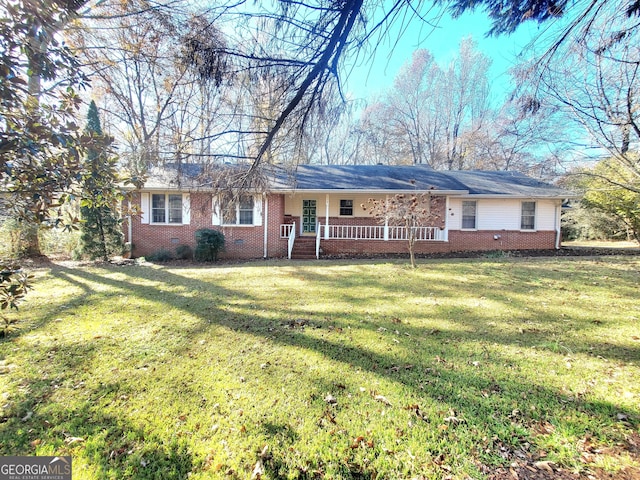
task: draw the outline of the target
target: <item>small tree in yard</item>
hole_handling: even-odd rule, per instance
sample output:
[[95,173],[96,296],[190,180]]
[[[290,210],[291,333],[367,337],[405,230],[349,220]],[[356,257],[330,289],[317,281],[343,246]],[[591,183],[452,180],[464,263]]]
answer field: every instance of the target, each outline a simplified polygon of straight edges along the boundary
[[418,226],[428,226],[441,217],[437,207],[437,199],[430,194],[410,193],[412,194],[397,194],[387,199],[368,199],[368,205],[362,204],[362,208],[378,219],[380,223],[392,226],[400,226],[404,227],[406,240],[407,238],[411,265],[412,269],[416,267],[414,250]]
[[108,260],[109,255],[122,253],[123,245],[123,236],[117,211],[117,206],[124,197],[122,192],[118,185],[119,181],[116,159],[110,152],[111,139],[103,135],[96,103],[92,101],[88,111],[86,133],[90,139],[91,145],[87,150],[82,177],[82,188],[81,215],[83,222],[81,228],[81,253],[93,259]]

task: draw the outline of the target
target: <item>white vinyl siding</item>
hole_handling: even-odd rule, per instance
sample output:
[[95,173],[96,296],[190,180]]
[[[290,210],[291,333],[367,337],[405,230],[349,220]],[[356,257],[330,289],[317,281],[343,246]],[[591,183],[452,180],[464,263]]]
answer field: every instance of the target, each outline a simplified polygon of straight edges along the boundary
[[[481,198],[476,200],[477,204],[476,213],[476,230],[521,230],[521,224],[522,202],[531,200],[515,199],[503,199]],[[535,227],[537,231],[551,231],[555,229],[556,206],[560,203],[560,200],[536,200]],[[462,202],[470,200],[466,198],[451,198],[449,206],[450,210],[448,220],[450,230],[462,230]]]

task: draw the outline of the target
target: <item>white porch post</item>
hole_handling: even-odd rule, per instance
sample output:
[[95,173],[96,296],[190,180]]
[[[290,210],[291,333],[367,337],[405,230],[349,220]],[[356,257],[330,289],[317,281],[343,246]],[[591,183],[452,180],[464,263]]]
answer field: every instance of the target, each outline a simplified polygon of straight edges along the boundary
[[[384,234],[384,241],[388,241],[389,239],[389,232],[388,219],[388,215],[385,215]],[[386,195],[385,200],[385,207],[388,208],[388,195]]]
[[329,194],[326,194],[325,207],[325,239],[329,239]]

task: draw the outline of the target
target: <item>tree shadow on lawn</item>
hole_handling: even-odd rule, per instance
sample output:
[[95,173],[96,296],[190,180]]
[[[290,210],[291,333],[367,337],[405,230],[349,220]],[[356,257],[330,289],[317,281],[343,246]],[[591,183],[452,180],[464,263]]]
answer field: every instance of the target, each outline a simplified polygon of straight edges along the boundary
[[[400,285],[396,278],[376,278],[365,276],[347,280],[340,278],[340,285],[345,287],[343,292],[336,292],[336,300],[352,301],[358,304],[374,304],[380,298],[397,298],[402,301],[412,297],[432,298],[435,302],[420,316],[432,324],[440,319],[448,323],[452,320],[463,328],[446,332],[458,340],[482,340],[506,345],[539,348],[550,351],[562,350],[572,354],[581,353],[640,366],[640,343],[629,338],[620,339],[626,344],[608,342],[598,333],[611,328],[611,322],[602,311],[587,312],[593,309],[588,298],[583,300],[585,309],[576,313],[575,307],[566,305],[563,300],[550,304],[549,288],[565,292],[571,304],[579,304],[575,297],[581,294],[574,285],[581,282],[589,284],[596,292],[600,290],[612,297],[633,299],[638,294],[634,281],[612,285],[609,276],[610,264],[595,260],[591,269],[576,272],[573,268],[562,270],[562,264],[553,265],[553,272],[534,263],[527,267],[527,275],[520,279],[530,291],[515,292],[498,283],[488,290],[487,285],[493,275],[504,275],[503,269],[511,265],[485,263],[475,271],[460,272],[460,277],[470,277],[452,286],[432,283]],[[330,286],[336,285],[335,274],[323,273],[321,269],[306,269],[309,281]],[[494,318],[490,308],[482,305],[495,302],[514,312],[511,318]],[[438,301],[449,298],[475,300],[475,305],[454,306],[438,305]],[[394,319],[403,323],[402,327],[412,335],[425,335],[425,330],[403,321],[402,314]],[[604,273],[597,270],[599,263],[605,267]],[[437,326],[435,330],[445,331],[448,329]]]
[[[190,326],[176,325],[186,338],[206,334],[216,325],[241,333],[261,337],[274,344],[312,351],[338,364],[402,385],[405,396],[387,399],[394,414],[412,419],[417,428],[434,430],[442,425],[440,448],[447,451],[425,451],[426,458],[454,457],[458,431],[465,430],[466,442],[477,442],[475,454],[484,462],[496,462],[500,455],[506,460],[512,460],[515,450],[522,449],[527,437],[532,437],[540,425],[551,423],[556,430],[574,431],[576,436],[589,435],[596,437],[604,432],[594,431],[602,425],[613,430],[618,414],[637,422],[638,410],[624,412],[615,402],[593,402],[571,396],[549,386],[528,383],[518,376],[518,359],[495,355],[482,361],[495,365],[492,371],[503,370],[500,375],[487,375],[470,363],[468,353],[444,344],[446,340],[486,341],[472,331],[439,333],[425,336],[423,329],[385,319],[358,324],[358,328],[376,332],[381,327],[391,330],[401,328],[408,336],[400,336],[398,345],[387,335],[380,335],[380,341],[389,342],[390,347],[387,354],[354,343],[348,336],[348,329],[354,326],[351,317],[313,318],[313,324],[302,328],[288,324],[292,318],[308,318],[310,312],[299,309],[286,312],[257,311],[250,306],[260,302],[246,293],[222,288],[213,282],[183,277],[165,269],[137,268],[119,270],[127,279],[108,278],[113,269],[103,269],[105,275],[79,270],[56,268],[51,274],[81,284],[82,280],[106,284],[123,293],[157,301],[202,320]],[[149,434],[119,418],[110,418],[97,409],[95,425],[88,423],[87,442],[97,442],[98,447],[91,450],[86,446],[83,454],[108,478],[112,471],[121,479],[137,467],[128,460],[121,464],[108,457],[107,440],[101,440],[100,423],[104,423],[120,437],[126,438],[131,431],[135,439]],[[337,409],[346,404],[348,394],[358,394],[360,386],[354,379],[315,379],[317,391],[336,390]],[[196,463],[179,444],[160,454],[156,462],[162,464],[164,458],[172,458],[186,469],[175,473],[177,479]],[[266,434],[275,429],[282,433],[283,448],[296,444],[295,426],[255,419],[262,424]],[[350,446],[352,431],[339,438],[332,437],[328,427],[325,433],[328,442],[339,450],[338,457],[356,453]],[[171,352],[178,359],[187,358],[194,344],[184,341],[172,346]],[[286,464],[283,452],[273,452],[269,468],[274,472],[282,470]],[[310,412],[324,412],[328,407],[325,399],[319,395],[312,399]],[[6,437],[23,427],[15,418],[0,427]],[[373,409],[381,407],[375,396],[387,393],[370,391],[362,394]],[[244,303],[239,312],[227,312],[224,303],[230,298]],[[522,337],[505,334],[493,341],[522,345]],[[138,278],[163,283],[178,291],[135,283]],[[210,305],[203,307],[200,301],[196,307],[191,296],[194,290],[201,299],[211,298]],[[46,392],[54,387],[45,383],[37,387],[42,390],[40,404],[48,403]],[[91,301],[91,289],[86,289],[82,299],[73,300],[76,306]],[[368,279],[370,285],[384,291],[387,285],[379,279]],[[374,473],[362,463],[350,473],[355,479],[358,471]],[[310,277],[313,282],[332,282],[328,276],[317,275]],[[14,447],[23,450],[34,435],[30,434]],[[25,398],[19,410],[28,409],[32,401]],[[79,366],[60,363],[61,371]],[[88,348],[85,356],[92,357],[98,353]],[[522,404],[538,406],[535,410],[522,408]],[[420,351],[416,351],[416,338],[420,338]],[[384,455],[377,445],[374,455]],[[165,439],[157,439],[157,445],[166,444]],[[457,419],[445,423],[445,416]],[[474,449],[468,445],[470,456]]]
[[[9,398],[12,405],[8,414],[0,419],[0,455],[71,455],[74,459],[74,478],[84,463],[88,464],[92,478],[103,480],[112,479],[185,479],[194,467],[194,460],[186,442],[178,438],[161,438],[132,423],[126,417],[107,414],[108,406],[131,390],[125,382],[100,381],[82,376],[86,366],[100,355],[100,349],[93,344],[70,344],[65,347],[61,344],[55,347],[44,371],[22,372],[20,395]],[[71,404],[59,404],[55,394],[61,389],[72,389],[76,391],[76,400]],[[77,462],[80,455],[85,461]]]

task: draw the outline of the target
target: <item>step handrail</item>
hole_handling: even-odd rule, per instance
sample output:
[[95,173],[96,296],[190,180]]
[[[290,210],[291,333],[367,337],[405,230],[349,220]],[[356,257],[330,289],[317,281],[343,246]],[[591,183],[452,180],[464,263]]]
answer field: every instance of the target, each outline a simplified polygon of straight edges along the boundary
[[292,253],[295,240],[296,228],[296,224],[294,221],[288,237],[288,259],[291,260]]

